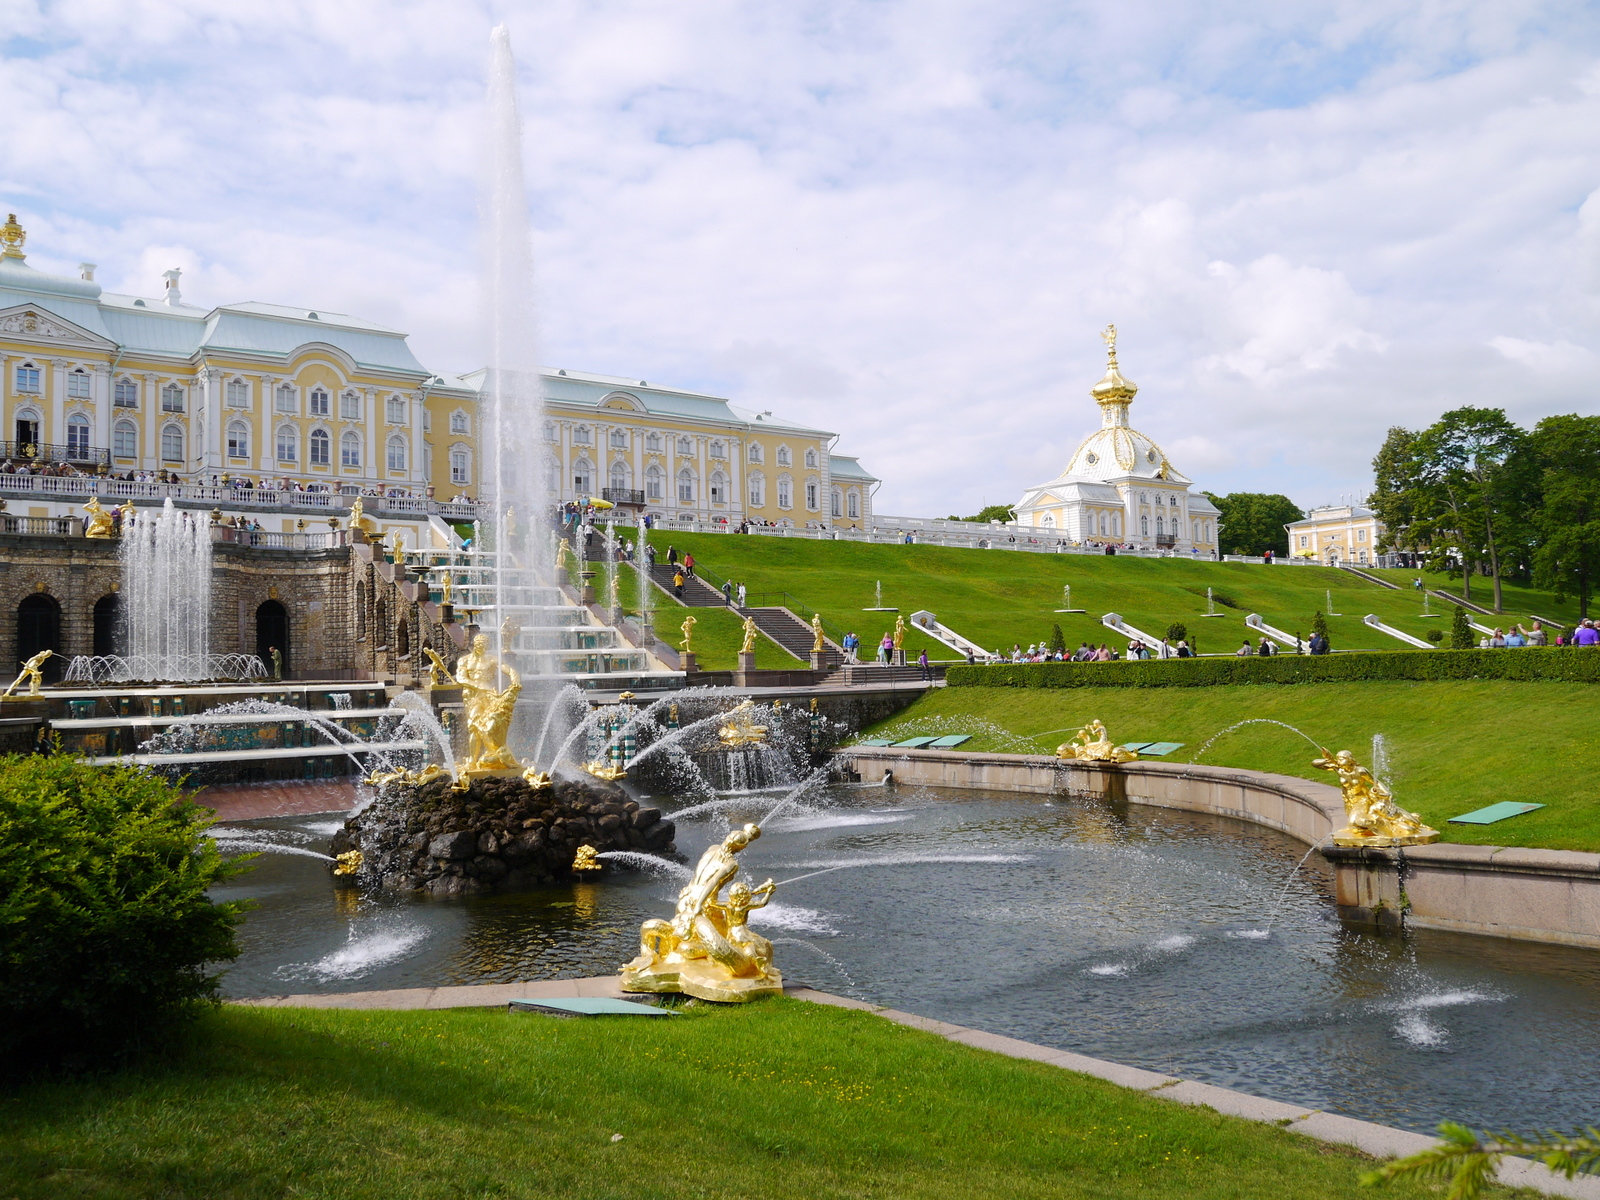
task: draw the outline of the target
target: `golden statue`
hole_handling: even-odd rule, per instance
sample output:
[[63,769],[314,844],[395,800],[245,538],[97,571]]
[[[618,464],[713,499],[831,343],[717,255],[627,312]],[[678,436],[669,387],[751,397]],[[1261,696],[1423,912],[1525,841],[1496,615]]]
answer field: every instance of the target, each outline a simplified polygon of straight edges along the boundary
[[508,506],[505,515],[506,526],[505,531],[506,537],[508,541],[515,536],[516,532],[515,511],[513,506]]
[[363,862],[363,854],[358,849],[340,853],[336,858],[332,873],[336,876],[352,876],[358,872]]
[[906,624],[903,616],[897,614],[892,639],[894,651],[902,651],[906,630]]
[[390,553],[396,564],[402,561],[405,538],[405,531],[397,527],[390,532]]
[[1069,760],[1121,763],[1137,760],[1138,756],[1136,752],[1128,750],[1112,742],[1105,726],[1099,719],[1095,719],[1075,733],[1073,740],[1059,746],[1056,751],[1056,757]]
[[36,697],[41,695],[41,686],[43,681],[42,664],[52,656],[54,651],[46,649],[30,657],[24,664],[16,680],[0,695],[0,699],[7,698],[22,698],[12,696],[15,690],[26,678],[29,682],[28,697]]
[[599,861],[594,847],[584,843],[577,848],[571,869],[576,872],[598,871],[603,869],[603,864]]
[[436,651],[430,647],[424,647],[424,653],[430,661],[428,669],[430,687],[439,687],[446,686],[451,680],[451,675],[448,667]]
[[[454,680],[463,688],[463,700],[469,735],[466,761],[460,773],[462,781],[471,775],[520,774],[523,768],[505,745],[516,701],[521,689],[520,677],[515,670],[489,654],[489,637],[480,633],[473,638],[470,652],[458,659]],[[503,689],[499,688],[500,674],[508,676],[511,683]]]
[[669,921],[653,919],[642,924],[640,954],[621,969],[622,991],[655,993],[680,992],[708,1001],[743,1002],[782,992],[782,976],[773,964],[771,943],[748,929],[748,912],[766,904],[777,886],[770,879],[755,889],[734,880],[740,867],[735,856],[761,835],[758,825],[748,824],[732,832],[702,855],[688,884],[680,892],[674,917]]
[[617,610],[621,608],[620,593],[621,574],[619,569],[613,567],[609,582],[609,602],[611,610]]
[[413,771],[402,768],[386,772],[375,772],[367,776],[364,781],[367,785],[380,788],[395,784],[414,787],[423,785],[447,775],[446,770],[438,764],[430,764],[419,771]]
[[747,616],[743,623],[743,642],[741,648],[741,653],[753,653],[758,632],[753,616]]
[[754,724],[752,720],[754,705],[753,700],[747,699],[728,713],[728,722],[720,727],[718,736],[722,744],[730,746],[763,743],[767,738],[768,726]]
[[523,781],[529,786],[531,790],[536,792],[550,789],[552,785],[551,776],[547,773],[537,771],[535,767],[529,767],[522,775]]
[[85,530],[85,538],[108,539],[114,537],[114,524],[112,515],[101,504],[98,496],[91,496],[87,503],[83,506],[83,510],[90,514]]
[[351,508],[348,523],[348,528],[357,530],[370,540],[377,531],[376,523],[370,518],[365,516],[362,498],[358,496],[354,501]]
[[556,566],[558,570],[570,570],[568,559],[574,555],[564,538],[557,540],[557,555]]
[[1426,844],[1439,840],[1439,832],[1423,824],[1417,816],[1400,808],[1394,803],[1391,792],[1346,750],[1333,753],[1322,747],[1321,756],[1313,761],[1312,766],[1337,773],[1344,800],[1347,826],[1333,834],[1334,844],[1341,846],[1387,847]]
[[685,618],[680,627],[683,634],[681,649],[686,653],[691,652],[691,645],[693,629],[697,622],[697,618],[691,614]]
[[824,652],[826,641],[820,613],[815,613],[811,622],[811,628],[813,635],[812,653],[819,653]]
[[444,574],[442,589],[442,597],[441,604],[448,605],[452,604],[453,572],[448,570]]

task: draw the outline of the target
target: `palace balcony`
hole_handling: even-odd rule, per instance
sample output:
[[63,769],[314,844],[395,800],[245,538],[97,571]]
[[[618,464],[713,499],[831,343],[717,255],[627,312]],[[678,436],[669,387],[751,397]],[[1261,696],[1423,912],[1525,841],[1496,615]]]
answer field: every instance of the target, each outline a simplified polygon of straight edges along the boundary
[[60,445],[29,441],[0,441],[0,460],[9,459],[15,464],[36,463],[68,463],[76,467],[87,467],[110,466],[111,457],[109,449],[75,444]]
[[646,502],[643,490],[607,487],[601,490],[601,498],[614,504],[633,507],[644,507]]

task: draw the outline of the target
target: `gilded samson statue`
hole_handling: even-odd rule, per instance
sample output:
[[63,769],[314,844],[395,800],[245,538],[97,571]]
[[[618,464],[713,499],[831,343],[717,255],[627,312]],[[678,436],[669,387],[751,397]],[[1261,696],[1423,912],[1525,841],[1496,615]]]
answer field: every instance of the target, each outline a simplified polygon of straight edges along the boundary
[[[518,673],[489,654],[489,638],[481,633],[474,637],[470,652],[458,660],[454,679],[463,688],[463,701],[469,734],[467,758],[461,770],[458,785],[472,775],[520,774],[523,769],[505,744],[521,684]],[[499,686],[501,673],[509,678],[509,684],[503,690]]]

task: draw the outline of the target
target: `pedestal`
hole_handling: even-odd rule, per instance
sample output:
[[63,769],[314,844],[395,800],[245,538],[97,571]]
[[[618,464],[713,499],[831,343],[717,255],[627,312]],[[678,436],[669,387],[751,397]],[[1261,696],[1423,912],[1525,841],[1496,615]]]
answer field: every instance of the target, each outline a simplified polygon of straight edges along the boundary
[[556,570],[556,581],[558,585],[566,585],[570,583],[570,573],[566,567],[558,567]]
[[826,660],[827,651],[813,651],[810,656],[810,663],[812,671],[823,671],[828,669],[828,664]]
[[892,665],[902,667],[906,665],[905,653],[904,649],[897,649],[892,651],[891,660]]
[[454,612],[454,605],[451,603],[445,603],[440,605],[440,619],[443,624],[453,624],[455,619]]
[[580,602],[585,605],[594,604],[596,597],[593,581],[596,576],[596,572],[590,571],[584,571],[579,573],[582,581],[580,596]]
[[756,670],[756,656],[755,652],[745,652],[741,651],[738,655],[738,671],[741,673],[748,673]]
[[691,651],[685,651],[680,654],[681,669],[686,673],[694,673],[698,671],[698,666],[695,653]]

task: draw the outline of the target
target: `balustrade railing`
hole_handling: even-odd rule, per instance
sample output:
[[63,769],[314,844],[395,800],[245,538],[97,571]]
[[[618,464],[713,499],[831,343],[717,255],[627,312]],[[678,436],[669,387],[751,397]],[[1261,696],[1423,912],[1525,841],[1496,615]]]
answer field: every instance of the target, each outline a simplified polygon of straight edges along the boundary
[[[166,499],[240,509],[291,508],[316,510],[328,513],[347,511],[359,496],[355,494],[329,491],[309,491],[198,484],[170,484],[125,480],[89,475],[51,475],[0,472],[0,493],[57,498],[85,498],[96,495],[115,502],[130,501],[162,502]],[[443,502],[416,496],[360,495],[364,507],[368,512],[410,515],[435,515],[456,522],[478,520],[485,510],[481,504],[457,501]]]
[[348,530],[321,532],[279,532],[243,529],[220,525],[211,526],[212,539],[214,543],[234,544],[263,549],[308,550],[330,549],[348,544]]

